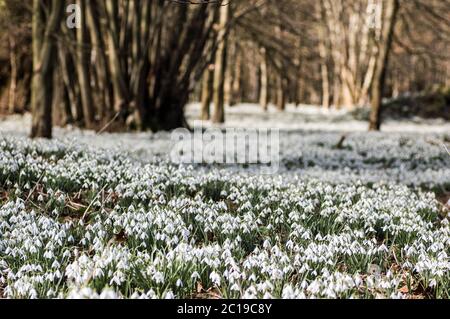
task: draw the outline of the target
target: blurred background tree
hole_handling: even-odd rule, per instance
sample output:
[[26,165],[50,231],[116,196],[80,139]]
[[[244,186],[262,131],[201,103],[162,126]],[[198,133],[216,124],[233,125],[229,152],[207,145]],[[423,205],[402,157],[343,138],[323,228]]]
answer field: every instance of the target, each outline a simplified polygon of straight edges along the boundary
[[25,2],[10,0],[0,0],[0,64],[2,67],[0,69],[0,113],[8,113],[23,112],[29,108],[30,100],[30,89],[32,69],[31,56],[31,11],[30,4]]

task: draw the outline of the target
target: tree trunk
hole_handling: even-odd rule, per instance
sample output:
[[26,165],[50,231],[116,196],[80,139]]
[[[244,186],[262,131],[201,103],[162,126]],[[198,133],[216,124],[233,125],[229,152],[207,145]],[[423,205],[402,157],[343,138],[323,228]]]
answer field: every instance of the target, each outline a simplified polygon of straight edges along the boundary
[[69,91],[67,87],[61,83],[63,94],[63,103],[64,109],[63,107],[64,119],[64,125],[71,124],[72,124],[74,120],[73,118],[73,114],[72,112],[70,99],[69,95]]
[[105,13],[108,18],[108,54],[111,68],[110,72],[114,89],[114,111],[121,114],[122,120],[129,97],[128,89],[126,85],[125,76],[121,61],[119,52],[120,50],[120,39],[119,16],[118,1],[106,1],[105,7],[106,5]]
[[149,52],[150,46],[148,41],[149,33],[148,27],[151,23],[152,3],[148,1],[142,2],[133,2],[132,10],[133,14],[133,22],[132,26],[133,34],[133,42],[134,44],[132,48],[133,62],[131,77],[132,104],[135,106],[134,115],[138,129],[146,130],[150,125],[147,106],[149,99],[149,92],[148,73],[150,69],[150,65]]
[[[33,20],[32,25],[33,45],[33,67],[34,73],[32,87],[32,119],[31,138],[39,137],[48,138],[52,138],[52,106],[53,90],[52,86],[53,82],[54,62],[57,56],[56,43],[56,33],[60,27],[63,15],[64,1],[58,0],[33,0]],[[43,6],[44,5],[49,13],[46,17]]]
[[260,104],[264,111],[267,111],[269,102],[268,99],[268,70],[266,50],[265,48],[261,48],[261,56],[260,69],[261,75],[260,94]]
[[353,85],[352,76],[350,70],[345,66],[343,67],[342,67],[340,72],[341,78],[341,90],[342,88],[341,97],[341,103],[345,108],[349,110],[353,110],[355,107],[356,101],[355,103],[354,93],[356,88]]
[[229,19],[230,9],[230,5],[223,5],[220,10],[220,20],[219,25],[220,31],[218,37],[221,41],[219,44],[216,54],[215,61],[213,97],[214,103],[214,108],[212,118],[213,123],[225,123],[224,100],[224,87],[225,77],[227,50],[226,28]]
[[277,108],[279,111],[284,111],[286,108],[286,99],[285,86],[286,88],[285,81],[287,80],[283,79],[283,75],[279,75],[277,81],[277,96],[276,100]]
[[10,36],[9,40],[10,42],[10,57],[11,75],[9,92],[8,97],[8,110],[10,114],[14,114],[16,105],[17,81],[18,70],[17,61],[16,43],[13,36]]
[[86,4],[87,23],[93,48],[96,56],[95,67],[99,89],[101,96],[101,110],[98,114],[103,117],[105,122],[109,121],[109,120],[112,115],[114,106],[113,105],[113,95],[111,82],[111,78],[104,42],[102,39],[102,31],[100,22],[96,19],[96,15],[99,14],[98,9],[93,1],[88,1]]
[[322,105],[325,109],[329,109],[330,107],[330,90],[329,75],[327,63],[328,62],[324,61],[321,63],[321,67],[322,87]]
[[301,53],[299,53],[299,61],[298,70],[297,74],[298,74],[297,78],[296,89],[296,107],[300,106],[305,100],[305,86],[306,86],[304,74],[303,69],[304,71],[304,64],[303,57]]
[[53,73],[53,90],[54,92],[52,102],[52,121],[53,125],[59,126],[63,126],[67,124],[66,121],[66,114],[64,106],[65,102],[65,95],[64,84],[60,80],[60,72],[59,70],[60,66],[57,66]]
[[[80,122],[84,121],[83,120],[83,113],[82,108],[81,97],[79,93],[79,87],[77,84],[78,82],[76,74],[72,56],[67,52],[66,48],[60,45],[58,51],[59,61],[59,70],[61,74],[61,78],[64,84],[65,89],[67,92],[67,97],[70,104],[67,109],[67,114],[70,114],[68,120]],[[75,117],[73,114],[73,109],[75,112]]]
[[[327,36],[327,26],[323,25],[319,27],[318,31],[319,37],[319,43],[320,65],[321,71],[322,93],[322,106],[327,109],[331,108],[330,107],[330,98],[331,94],[330,90],[329,69],[328,67],[329,55],[328,45],[329,39]],[[324,20],[326,19],[325,11],[322,6],[318,5],[317,9],[319,19]]]
[[202,83],[201,106],[201,119],[202,121],[206,121],[210,119],[210,106],[212,98],[213,80],[213,78],[214,70],[212,65],[211,67],[209,67],[205,70],[203,79]]
[[238,45],[237,43],[235,46],[236,53],[235,54],[234,68],[233,73],[230,90],[230,106],[236,105],[242,101],[242,90],[241,86],[242,78],[242,54]]
[[93,128],[95,116],[91,86],[89,62],[90,62],[90,49],[88,45],[87,38],[88,34],[87,33],[86,10],[86,0],[78,0],[78,3],[81,9],[81,27],[77,31],[77,70],[82,102],[85,126],[88,128]]
[[342,105],[341,100],[341,91],[342,93],[340,79],[338,71],[339,72],[340,68],[336,65],[335,64],[333,75],[333,94],[332,103],[335,109],[340,109]]
[[386,18],[384,22],[381,39],[379,45],[379,54],[377,62],[372,86],[371,103],[371,109],[369,130],[375,131],[379,131],[381,127],[382,103],[383,93],[385,85],[386,71],[389,60],[389,58],[397,16],[399,8],[399,0],[388,0],[387,3],[386,14]]

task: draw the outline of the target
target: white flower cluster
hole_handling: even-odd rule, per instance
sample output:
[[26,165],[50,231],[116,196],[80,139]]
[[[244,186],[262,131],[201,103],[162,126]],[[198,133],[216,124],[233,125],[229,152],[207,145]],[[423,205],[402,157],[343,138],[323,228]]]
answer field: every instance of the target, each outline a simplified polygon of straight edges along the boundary
[[[286,163],[297,161],[290,169],[294,177],[251,174],[244,168],[191,167],[175,166],[161,158],[155,163],[147,164],[119,148],[106,149],[54,141],[50,142],[8,137],[0,141],[0,292],[7,298],[179,298],[196,296],[201,285],[206,295],[212,291],[229,298],[400,298],[424,295],[440,298],[450,298],[450,233],[449,218],[432,193],[417,186],[446,187],[449,181],[449,162],[438,146],[429,145],[424,138],[356,136],[349,139],[342,149],[332,149],[331,136],[311,135],[299,140],[298,148],[290,146],[283,158]],[[385,175],[375,176],[381,172],[395,176],[382,183]]]

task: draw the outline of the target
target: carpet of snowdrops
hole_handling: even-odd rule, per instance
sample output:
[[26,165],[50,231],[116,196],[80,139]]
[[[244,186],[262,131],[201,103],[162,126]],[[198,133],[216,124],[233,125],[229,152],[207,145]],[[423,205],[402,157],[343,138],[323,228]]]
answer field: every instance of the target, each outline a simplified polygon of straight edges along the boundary
[[[56,128],[54,141],[28,140],[23,126],[6,121],[0,127],[0,298],[450,298],[450,234],[448,196],[450,188],[449,124],[437,124],[434,131],[426,125],[408,125],[404,131],[394,123],[389,127],[397,129],[383,133],[366,133],[339,122],[318,124],[305,131],[294,117],[305,118],[301,112],[292,112],[284,117],[299,126],[286,128],[281,134],[281,166],[277,175],[260,174],[258,167],[237,165],[231,166],[175,165],[166,158],[170,148],[170,133],[101,134]],[[344,133],[347,138],[336,148]],[[281,115],[275,115],[279,124]]]

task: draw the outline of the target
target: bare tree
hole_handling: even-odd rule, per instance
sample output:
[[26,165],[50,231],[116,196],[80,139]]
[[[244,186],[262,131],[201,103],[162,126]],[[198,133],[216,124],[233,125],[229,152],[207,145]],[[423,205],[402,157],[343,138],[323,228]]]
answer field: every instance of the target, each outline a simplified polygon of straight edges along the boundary
[[56,0],[33,0],[33,68],[34,74],[32,88],[32,120],[31,137],[41,137],[50,138],[52,135],[52,110],[53,88],[53,74],[55,67],[54,61],[57,56],[56,34],[60,26],[63,15],[64,1]]
[[214,75],[214,65],[212,64],[208,66],[208,68],[204,71],[205,73],[202,81],[201,104],[201,120],[205,121],[210,120],[210,107],[212,99],[212,95]]
[[215,59],[214,79],[213,92],[213,97],[214,107],[212,117],[212,123],[225,123],[224,98],[224,92],[225,74],[227,59],[227,35],[228,31],[227,26],[229,20],[230,14],[230,7],[227,5],[223,5],[220,10],[220,18],[218,28],[220,29],[218,36],[220,43],[219,43]]
[[379,52],[376,64],[374,79],[372,86],[371,103],[371,110],[369,130],[380,130],[381,124],[382,102],[383,92],[385,85],[386,71],[390,54],[397,15],[399,8],[399,0],[387,0],[387,3],[384,22],[381,39],[378,45],[379,49]]

